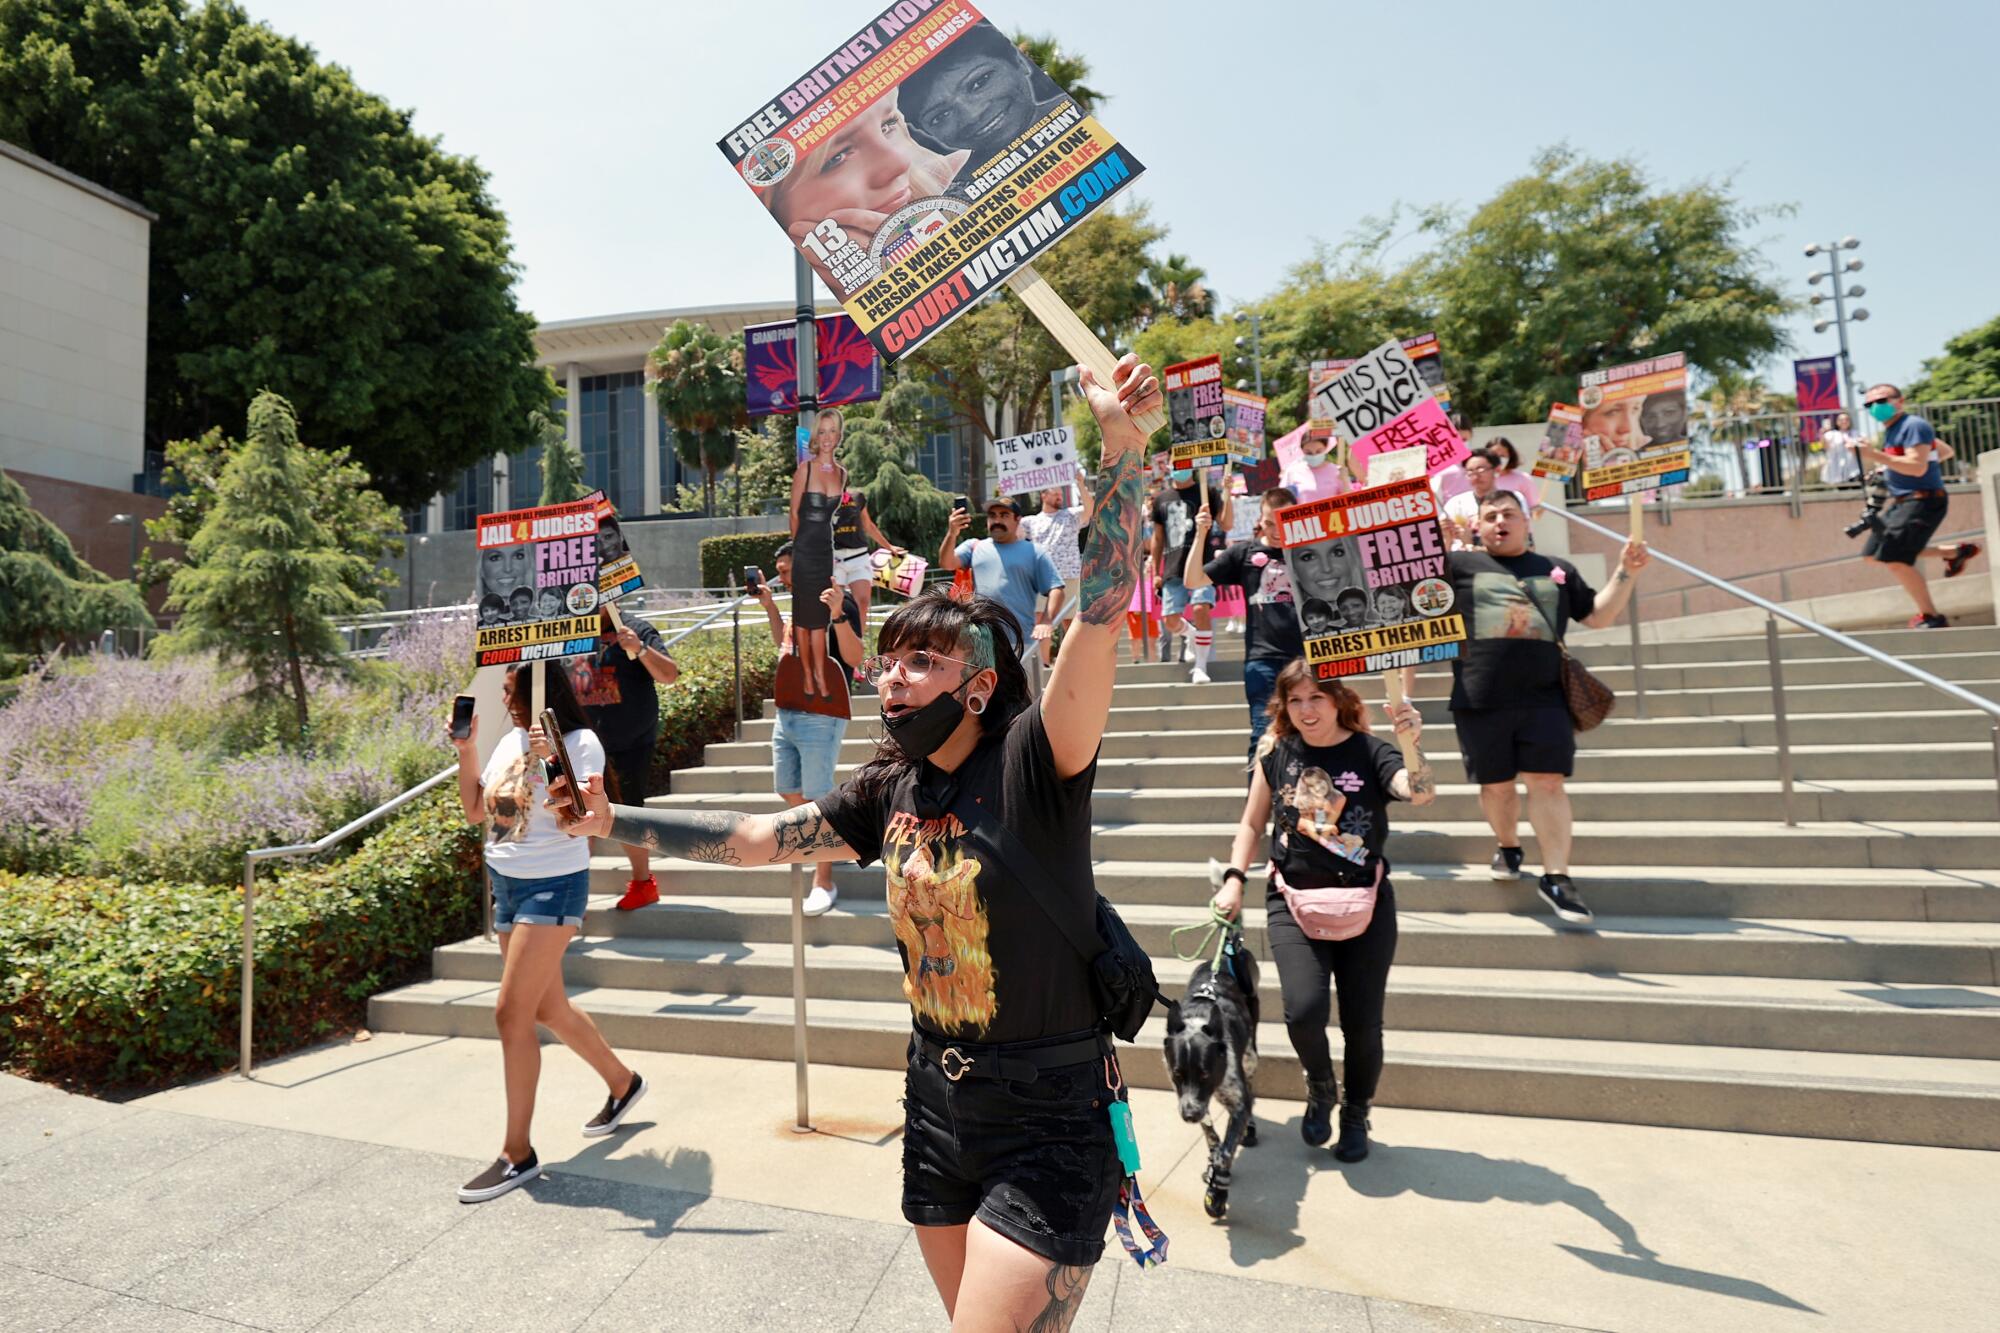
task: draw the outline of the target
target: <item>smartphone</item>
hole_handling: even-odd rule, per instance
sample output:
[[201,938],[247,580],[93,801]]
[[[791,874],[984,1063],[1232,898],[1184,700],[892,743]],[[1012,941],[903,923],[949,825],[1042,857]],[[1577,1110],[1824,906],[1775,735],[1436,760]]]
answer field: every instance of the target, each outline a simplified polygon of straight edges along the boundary
[[568,778],[570,798],[568,803],[574,817],[580,819],[587,815],[581,785],[569,760],[560,726],[552,709],[544,709],[540,715],[540,725],[555,752],[555,758],[547,763],[551,784],[556,777]]
[[464,739],[470,737],[476,702],[474,696],[461,694],[455,697],[449,731],[450,736],[456,739]]
[[763,582],[763,574],[759,567],[752,565],[745,565],[742,571],[744,593],[753,596],[759,595]]
[[952,507],[954,511],[965,511],[969,510],[969,499],[964,496],[959,496],[954,499]]

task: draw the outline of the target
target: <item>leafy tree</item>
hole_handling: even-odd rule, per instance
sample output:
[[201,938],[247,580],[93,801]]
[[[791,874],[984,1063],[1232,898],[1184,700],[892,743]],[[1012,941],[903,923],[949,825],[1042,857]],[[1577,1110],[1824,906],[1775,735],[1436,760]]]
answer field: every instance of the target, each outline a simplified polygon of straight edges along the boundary
[[892,372],[880,401],[843,408],[846,423],[840,455],[849,469],[850,485],[866,493],[878,526],[894,542],[933,560],[949,518],[952,497],[923,476],[916,463],[915,445],[934,425],[926,407],[927,387],[913,376]]
[[509,235],[482,168],[412,131],[409,114],[356,87],[346,70],[319,62],[311,49],[252,20],[234,0],[213,0],[191,13],[179,0],[0,0],[0,136],[136,200],[161,215],[150,236],[147,426],[154,441],[198,437],[267,385],[299,405],[325,448],[347,445],[396,504],[418,505],[479,458],[528,446],[528,410],[550,399],[548,376],[533,366],[533,318],[515,306]]
[[1983,325],[1959,334],[1947,341],[1942,355],[1924,360],[1922,372],[1912,383],[1904,387],[1907,399],[1916,403],[2000,397],[2000,315]]
[[1773,285],[1746,232],[1771,212],[1743,207],[1722,184],[1703,182],[1678,190],[1658,189],[1631,160],[1593,160],[1563,146],[1539,154],[1530,173],[1512,182],[1460,224],[1435,216],[1423,224],[1443,240],[1413,273],[1435,318],[1455,402],[1474,421],[1538,421],[1550,402],[1573,395],[1580,372],[1676,350],[1708,373],[1749,372],[1789,343],[1780,323],[1794,305]]
[[679,321],[667,329],[650,356],[661,413],[674,432],[678,456],[688,467],[700,469],[704,476],[704,508],[713,513],[716,474],[735,463],[738,430],[748,426],[745,366],[740,340],[726,338],[701,324]]
[[370,557],[354,549],[351,534],[338,530],[316,504],[314,454],[299,443],[296,416],[282,396],[261,392],[250,405],[247,441],[221,466],[213,502],[189,546],[189,563],[172,575],[168,606],[182,617],[161,645],[170,651],[213,649],[222,660],[245,666],[259,691],[288,698],[295,708],[300,741],[309,733],[306,666],[344,670],[340,639],[329,617],[380,610],[380,598],[359,591],[377,583],[378,573]]
[[35,509],[22,485],[0,471],[0,646],[14,652],[43,653],[61,640],[81,640],[96,636],[105,629],[151,626],[153,622],[133,582],[112,580],[80,559],[65,534]]
[[1049,35],[1032,35],[1017,30],[1014,36],[1016,48],[1045,71],[1055,83],[1069,95],[1086,114],[1093,113],[1098,103],[1106,100],[1106,96],[1086,83],[1090,73],[1088,62],[1082,57],[1063,51],[1054,37]]

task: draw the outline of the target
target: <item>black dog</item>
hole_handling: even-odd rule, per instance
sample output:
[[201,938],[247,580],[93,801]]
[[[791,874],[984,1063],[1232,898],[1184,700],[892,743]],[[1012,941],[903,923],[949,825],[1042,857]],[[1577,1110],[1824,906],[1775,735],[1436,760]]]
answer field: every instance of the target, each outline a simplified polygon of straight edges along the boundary
[[[1226,1215],[1233,1160],[1239,1147],[1257,1143],[1252,1082],[1258,1063],[1256,1039],[1259,1014],[1257,961],[1241,946],[1240,936],[1218,971],[1205,961],[1197,965],[1183,1001],[1169,1007],[1165,1052],[1168,1068],[1178,1095],[1183,1120],[1202,1125],[1210,1147],[1204,1207],[1210,1218],[1220,1219]],[[1209,1114],[1209,1101],[1219,1102],[1228,1113],[1226,1131],[1218,1137]]]

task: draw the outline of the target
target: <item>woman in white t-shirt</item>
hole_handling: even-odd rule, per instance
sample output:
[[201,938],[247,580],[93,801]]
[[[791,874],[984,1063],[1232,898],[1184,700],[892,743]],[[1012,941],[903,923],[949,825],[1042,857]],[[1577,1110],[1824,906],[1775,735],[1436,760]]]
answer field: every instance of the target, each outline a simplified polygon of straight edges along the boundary
[[[477,757],[478,716],[466,738],[451,738],[458,755],[459,796],[467,820],[485,825],[484,850],[504,968],[494,1012],[502,1047],[507,1103],[506,1130],[501,1157],[458,1191],[463,1202],[496,1198],[541,1173],[529,1138],[541,1061],[537,1024],[547,1028],[598,1071],[609,1089],[604,1107],[581,1128],[591,1137],[613,1133],[645,1090],[643,1079],[612,1051],[588,1015],[572,1006],[562,982],[562,960],[568,943],[580,930],[589,893],[590,853],[588,841],[566,837],[546,803],[547,782],[543,764],[555,751],[531,713],[532,664],[519,664],[508,669],[503,695],[511,725],[481,772]],[[604,772],[604,752],[559,664],[545,668],[545,699],[562,729],[566,753],[581,777]]]
[[1847,485],[1858,481],[1861,475],[1860,462],[1855,446],[1861,442],[1852,435],[1852,422],[1848,412],[1842,411],[1836,414],[1832,425],[1820,437],[1825,449],[1820,480],[1829,485]]

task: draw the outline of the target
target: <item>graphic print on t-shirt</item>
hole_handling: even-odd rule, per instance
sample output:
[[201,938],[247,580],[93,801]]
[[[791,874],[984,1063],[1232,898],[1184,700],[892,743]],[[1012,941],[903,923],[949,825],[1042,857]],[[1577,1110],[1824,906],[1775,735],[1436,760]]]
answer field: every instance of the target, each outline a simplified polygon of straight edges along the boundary
[[484,794],[489,818],[485,841],[489,844],[524,841],[527,835],[527,826],[537,799],[533,766],[540,763],[532,754],[523,754],[507,766],[496,783]]
[[916,1015],[942,1034],[982,1036],[997,1012],[995,992],[996,972],[986,944],[990,924],[976,886],[981,862],[962,851],[966,830],[955,815],[926,820],[907,812],[896,812],[884,830],[882,859],[887,873],[887,900],[893,929],[906,957],[904,992]]
[[1282,560],[1275,560],[1262,551],[1250,556],[1250,563],[1255,566],[1262,562],[1261,575],[1258,586],[1248,597],[1249,603],[1255,605],[1280,604],[1291,604],[1293,600],[1289,570]]
[[1373,820],[1368,810],[1359,807],[1349,810],[1347,796],[1363,785],[1359,775],[1344,771],[1337,780],[1318,767],[1293,768],[1288,774],[1294,780],[1280,789],[1280,842],[1296,831],[1333,854],[1360,865],[1367,860],[1365,837]]
[[[1472,587],[1472,634],[1475,639],[1509,638],[1549,641],[1552,637],[1551,626],[1557,617],[1560,592],[1553,580],[1539,574],[1520,579],[1503,573],[1481,572],[1474,575]],[[1534,599],[1532,606],[1523,591],[1524,583]]]
[[568,659],[567,664],[572,690],[580,704],[587,708],[621,704],[623,700],[616,669],[604,661],[601,656],[585,656]]

